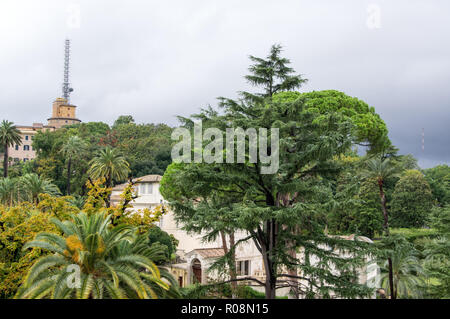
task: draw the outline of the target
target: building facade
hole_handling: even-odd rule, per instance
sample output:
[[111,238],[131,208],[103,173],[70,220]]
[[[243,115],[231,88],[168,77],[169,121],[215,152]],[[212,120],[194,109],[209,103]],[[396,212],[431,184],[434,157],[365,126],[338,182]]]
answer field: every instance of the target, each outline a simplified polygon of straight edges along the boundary
[[9,165],[19,162],[25,162],[35,158],[36,157],[36,153],[32,146],[32,141],[35,134],[40,131],[53,131],[61,128],[67,125],[76,124],[82,122],[76,118],[76,106],[70,104],[65,98],[58,98],[53,102],[52,111],[52,117],[48,119],[48,126],[41,123],[35,123],[31,126],[20,125],[16,125],[16,128],[20,131],[21,137],[21,145],[14,145],[8,148]]
[[36,153],[32,145],[33,137],[40,131],[52,131],[56,128],[50,126],[46,126],[41,123],[33,123],[33,126],[25,126],[19,125],[15,127],[20,131],[21,139],[21,145],[16,144],[8,148],[8,156],[10,159],[10,165],[21,161],[24,162],[36,158]]

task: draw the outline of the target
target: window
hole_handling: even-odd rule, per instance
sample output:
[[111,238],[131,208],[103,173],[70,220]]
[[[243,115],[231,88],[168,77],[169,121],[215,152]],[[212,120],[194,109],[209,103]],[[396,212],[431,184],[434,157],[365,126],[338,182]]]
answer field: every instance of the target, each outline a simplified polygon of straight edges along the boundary
[[29,136],[27,134],[25,137],[25,140],[29,140]]
[[250,275],[250,261],[248,260],[244,260],[242,261],[237,261],[236,267],[237,275]]
[[15,150],[19,150],[19,145],[16,144],[15,146]]
[[28,161],[28,158],[24,158],[23,161],[26,162]]
[[24,151],[29,151],[30,147],[29,145],[24,145],[23,148]]
[[151,183],[140,183],[139,186],[139,194],[142,195],[148,195],[153,193],[153,184]]

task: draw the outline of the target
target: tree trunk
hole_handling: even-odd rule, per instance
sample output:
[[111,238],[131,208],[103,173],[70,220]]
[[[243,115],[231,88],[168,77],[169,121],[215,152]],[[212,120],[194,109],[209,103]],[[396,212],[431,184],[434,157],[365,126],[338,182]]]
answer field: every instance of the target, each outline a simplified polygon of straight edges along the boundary
[[[106,187],[109,188],[113,185],[111,185],[112,183],[112,179],[110,174],[107,178],[106,183]],[[107,196],[106,201],[106,207],[109,208],[110,206],[110,196]]]
[[276,284],[277,276],[275,268],[274,262],[271,255],[273,253],[276,239],[274,220],[266,221],[267,241],[267,245],[265,241],[261,241],[261,248],[262,252],[266,278],[265,283],[265,299],[275,299],[276,295]]
[[[288,268],[287,271],[289,275],[293,276],[288,279],[290,287],[290,292],[288,298],[291,299],[299,299],[298,279],[294,277],[298,275],[296,267]],[[276,207],[287,207],[291,206],[291,200],[293,200],[297,197],[298,193],[296,193],[292,196],[288,193],[277,193],[277,198]],[[295,241],[289,241],[286,248],[287,248],[289,256],[294,260],[298,259],[297,258],[296,245]],[[298,233],[297,227],[291,230],[294,235]],[[282,226],[283,231],[288,231],[286,226]]]
[[71,160],[70,156],[68,160],[67,173],[67,192],[66,190],[67,195],[70,195],[70,190],[71,184],[70,186],[71,178]]
[[378,182],[380,193],[380,199],[383,213],[384,221],[383,227],[386,235],[389,236],[390,234],[389,230],[388,215],[386,204],[386,198],[383,189],[383,182],[384,181],[380,180]]
[[[384,219],[384,223],[383,225],[386,236],[390,236],[389,226],[388,219],[388,213],[386,205],[386,198],[385,194],[383,190],[383,181],[378,179],[378,183],[380,192],[380,197],[383,214]],[[389,257],[388,259],[389,277],[390,295],[391,299],[396,299],[396,295],[394,287],[393,272],[392,259]]]
[[[290,299],[299,299],[298,279],[293,277],[291,277],[289,280],[290,289],[290,293],[288,297]],[[289,251],[289,255],[294,259],[298,258],[297,257],[296,249],[294,248],[290,248]],[[297,276],[298,275],[297,270],[296,268],[289,268],[288,270],[288,274],[292,276]]]
[[[238,282],[234,281],[231,283],[232,289],[232,293],[233,299],[236,298],[236,294],[235,293],[237,290],[237,283]],[[235,243],[234,231],[229,234],[230,240],[230,248],[234,247]],[[233,250],[231,257],[231,263],[232,263],[234,267],[236,267],[236,262],[235,251]],[[233,268],[230,271],[230,276],[232,280],[236,279],[236,275],[235,268]]]
[[276,278],[273,273],[273,263],[268,256],[267,252],[265,248],[262,248],[263,252],[264,252],[263,256],[263,260],[266,274],[265,287],[265,298],[268,299],[275,299],[276,293],[274,292],[276,292],[275,288]]
[[4,146],[4,156],[3,169],[4,167],[3,175],[5,178],[8,177],[8,146],[6,143]]
[[397,299],[396,296],[397,295],[396,291],[394,287],[393,274],[393,270],[392,259],[390,258],[388,258],[389,277],[390,292],[391,298],[392,299]]
[[[236,298],[237,282],[235,281],[236,277],[236,274],[234,270],[235,264],[235,254],[233,253],[231,257],[231,260],[228,266],[229,266],[229,273],[231,282],[232,292],[232,298],[234,299]],[[222,246],[224,251],[224,255],[229,253],[229,251],[226,239],[226,235],[224,231],[220,231],[220,233],[222,241]],[[229,234],[230,240],[230,249],[234,246],[235,242],[234,241],[234,232],[233,232]]]

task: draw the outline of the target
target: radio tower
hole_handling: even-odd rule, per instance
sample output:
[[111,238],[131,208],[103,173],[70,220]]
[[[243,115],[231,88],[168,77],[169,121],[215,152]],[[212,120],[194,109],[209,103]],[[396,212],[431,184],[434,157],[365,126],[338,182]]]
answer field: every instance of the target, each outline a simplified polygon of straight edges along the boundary
[[422,128],[422,152],[424,152],[424,147],[425,139],[424,128]]
[[69,71],[70,51],[70,40],[66,38],[65,43],[65,50],[64,71],[64,79],[62,89],[63,93],[63,97],[67,100],[67,104],[71,104],[69,102],[70,94],[73,90],[74,89],[70,87],[69,78]]

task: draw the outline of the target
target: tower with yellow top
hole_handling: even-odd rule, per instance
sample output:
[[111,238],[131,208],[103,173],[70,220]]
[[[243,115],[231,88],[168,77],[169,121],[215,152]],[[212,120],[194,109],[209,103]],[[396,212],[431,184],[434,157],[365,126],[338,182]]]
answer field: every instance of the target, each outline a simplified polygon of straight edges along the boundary
[[58,98],[53,102],[52,113],[52,117],[48,119],[48,125],[58,129],[66,125],[76,124],[82,122],[76,118],[76,106],[71,104],[69,99],[70,93],[74,90],[70,87],[69,78],[69,70],[70,48],[70,40],[67,39],[65,42],[65,49],[64,72],[64,80],[62,88],[63,94],[63,98]]
[[76,106],[68,103],[67,99],[63,98],[58,98],[53,102],[52,113],[52,117],[48,119],[48,125],[56,128],[60,128],[66,125],[76,124],[82,122],[76,118]]

